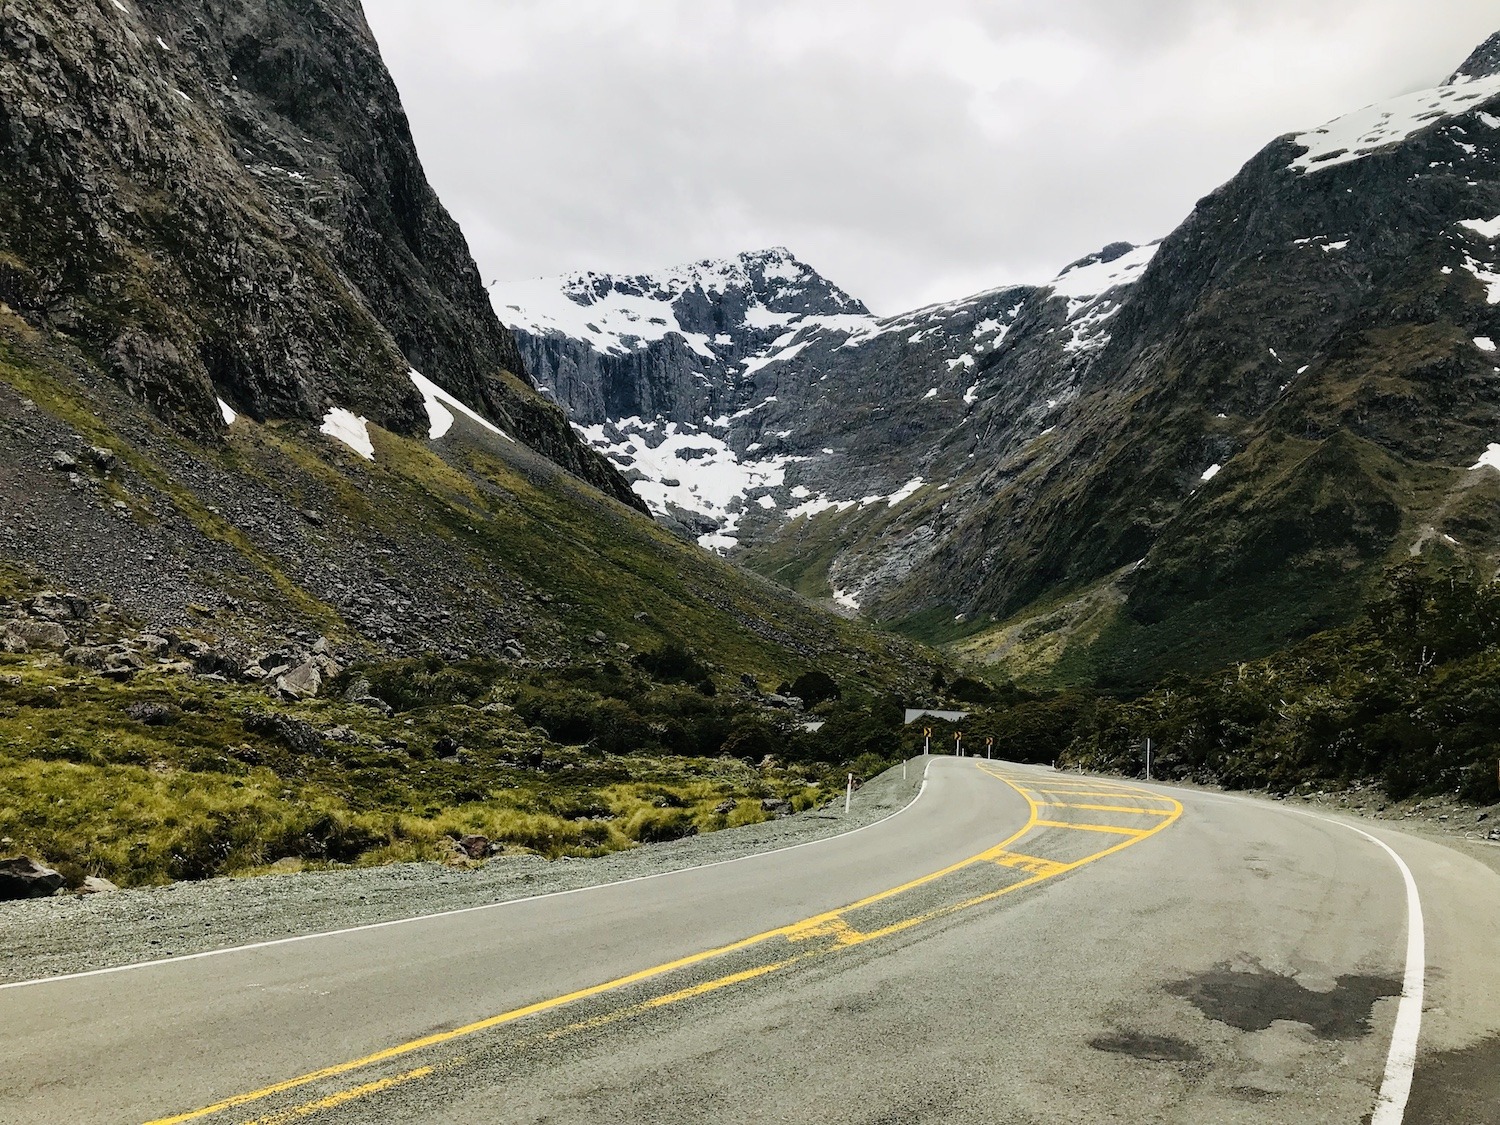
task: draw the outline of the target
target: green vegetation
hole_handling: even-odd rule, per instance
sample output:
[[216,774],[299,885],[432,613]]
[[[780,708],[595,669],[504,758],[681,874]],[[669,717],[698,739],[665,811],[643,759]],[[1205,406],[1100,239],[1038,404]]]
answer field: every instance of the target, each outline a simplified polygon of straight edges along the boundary
[[[248,873],[279,863],[363,864],[422,859],[472,862],[459,840],[483,835],[489,852],[581,857],[759,821],[772,815],[765,803],[800,810],[819,804],[840,789],[845,771],[871,775],[894,761],[901,713],[893,701],[856,692],[853,701],[824,701],[825,731],[806,733],[798,713],[768,709],[755,698],[718,691],[689,652],[666,649],[632,663],[610,660],[529,672],[482,658],[452,663],[431,657],[356,666],[334,682],[330,697],[290,706],[272,702],[260,687],[148,671],[123,684],[48,657],[0,655],[0,835],[5,851],[36,854],[76,882],[93,873],[125,885]],[[355,680],[392,705],[392,715],[340,700]],[[8,571],[0,576],[17,593],[25,579]]]
[[1266,657],[1198,677],[1171,675],[1143,694],[1124,699],[1089,691],[1034,694],[1007,687],[1000,702],[963,724],[968,739],[991,732],[1006,757],[1140,775],[1145,738],[1153,739],[1155,777],[1280,790],[1307,784],[1330,785],[1375,782],[1392,798],[1448,793],[1486,804],[1499,799],[1500,746],[1500,583],[1458,566],[1438,570],[1413,561],[1387,570],[1379,593],[1356,622],[1319,633]]

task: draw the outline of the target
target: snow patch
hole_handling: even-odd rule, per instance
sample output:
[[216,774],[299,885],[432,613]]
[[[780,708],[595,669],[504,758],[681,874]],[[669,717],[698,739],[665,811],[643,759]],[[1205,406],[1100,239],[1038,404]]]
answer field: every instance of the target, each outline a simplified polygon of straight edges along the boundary
[[858,610],[860,607],[858,596],[854,593],[847,591],[835,589],[833,593],[832,598],[835,603],[852,610]]
[[217,398],[216,401],[220,411],[221,415],[226,426],[233,425],[237,419],[237,414],[223,398]]
[[[631,417],[614,422],[575,427],[587,442],[611,460],[631,480],[633,489],[659,517],[675,508],[701,515],[720,523],[719,529],[699,538],[700,545],[723,552],[739,544],[735,531],[748,494],[783,486],[786,467],[802,459],[790,456],[742,459],[722,437],[677,423]],[[777,506],[773,497],[761,495],[753,502],[768,510]]]
[[1223,469],[1221,464],[1215,463],[1205,470],[1201,475],[1200,480],[1204,482],[1210,481]]
[[429,439],[434,440],[446,435],[455,419],[452,411],[456,411],[486,430],[508,440],[514,440],[511,436],[477,413],[455,397],[414,369],[410,369],[409,377],[422,395],[425,409],[429,419]]
[[1486,466],[1500,470],[1500,443],[1490,443],[1485,451],[1474,465],[1470,466],[1470,471],[1476,470]]
[[374,461],[374,451],[368,428],[368,420],[342,408],[334,408],[325,415],[319,432],[331,437],[345,445],[365,459]]
[[1288,166],[1302,172],[1312,172],[1357,160],[1380,149],[1399,142],[1431,126],[1434,122],[1468,112],[1478,102],[1500,93],[1500,74],[1478,78],[1466,78],[1452,84],[1410,94],[1371,105],[1338,118],[1312,131],[1294,136],[1293,141],[1307,150]]
[[917,477],[909,481],[889,497],[887,499],[887,507],[895,507],[916,493],[924,484],[923,478]]
[[1475,337],[1473,341],[1476,347],[1482,351],[1491,353],[1497,351],[1497,346],[1492,338],[1483,336]]
[[928,390],[923,396],[923,400],[936,398],[938,394],[938,388],[934,387]]
[[1492,241],[1500,236],[1500,215],[1491,220],[1461,220],[1458,225],[1474,231],[1487,241]]

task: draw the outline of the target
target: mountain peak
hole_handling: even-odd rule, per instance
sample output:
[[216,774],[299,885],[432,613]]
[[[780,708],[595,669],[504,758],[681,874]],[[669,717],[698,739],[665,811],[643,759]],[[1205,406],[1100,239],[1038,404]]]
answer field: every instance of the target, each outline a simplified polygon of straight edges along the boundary
[[1496,32],[1476,48],[1458,69],[1445,80],[1445,85],[1453,85],[1460,81],[1482,78],[1500,75],[1500,32]]

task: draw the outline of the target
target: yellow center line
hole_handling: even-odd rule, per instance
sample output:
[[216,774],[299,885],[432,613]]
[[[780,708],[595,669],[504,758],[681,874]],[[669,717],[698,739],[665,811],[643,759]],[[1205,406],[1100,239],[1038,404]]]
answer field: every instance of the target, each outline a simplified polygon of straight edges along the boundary
[[1158,816],[1167,816],[1172,815],[1171,810],[1111,805],[1044,801],[1039,803],[1042,807],[1063,808]]
[[1112,791],[1080,789],[1035,788],[1028,791],[1051,796],[1055,795],[1074,796],[1085,796],[1099,798],[1139,799],[1161,801],[1177,804],[1174,798],[1142,791],[1121,791],[1117,789]]
[[[1039,804],[1024,787],[980,764],[981,771],[1010,787],[1029,804],[1027,823],[999,844],[939,870],[815,916],[568,993],[526,1005],[446,1031],[434,1033],[238,1095],[190,1111],[149,1121],[145,1125],[179,1125],[449,1042],[636,984],[779,938],[798,943],[821,937],[833,939],[827,949],[812,949],[791,958],[731,974],[650,999],[635,1007],[647,1011],[771,974],[809,956],[817,956],[884,937],[984,904],[1111,855],[1165,829],[1181,815],[1183,806],[1172,798],[1152,796],[1176,806],[1160,823],[1145,831],[1042,821]],[[965,868],[988,863],[1031,871],[1027,878],[986,893],[929,910],[868,932],[858,931],[844,919],[847,913],[879,903]],[[1127,834],[1127,839],[1082,859],[1064,863],[1008,851],[1009,846],[1039,827],[1051,826]],[[396,1076],[356,1086],[262,1120],[263,1125],[278,1125],[433,1073],[433,1067],[422,1067]],[[595,1021],[583,1021],[574,1028],[596,1026]]]
[[286,1125],[324,1110],[336,1107],[414,1080],[430,1076],[434,1071],[433,1066],[424,1066],[401,1074],[370,1082],[341,1091],[315,1101],[308,1102],[283,1112],[273,1114],[253,1121],[248,1125]]
[[1117,826],[1049,820],[1038,820],[1037,826],[1042,827],[1068,829],[1104,833],[1111,833],[1132,836],[1144,836],[1152,830],[1121,827]]

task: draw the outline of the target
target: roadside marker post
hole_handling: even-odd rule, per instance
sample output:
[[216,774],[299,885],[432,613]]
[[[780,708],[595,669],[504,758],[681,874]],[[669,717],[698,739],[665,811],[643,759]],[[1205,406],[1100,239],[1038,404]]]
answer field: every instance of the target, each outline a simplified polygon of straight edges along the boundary
[[846,798],[844,812],[847,817],[850,810],[850,804],[852,797],[852,790],[853,774],[849,772],[848,777],[846,791]]
[[986,756],[987,760],[992,760],[992,750],[994,741],[994,737],[986,737]]
[[962,742],[963,735],[960,730],[955,733],[955,753],[957,757],[963,757]]
[[1152,741],[1149,735],[1146,739],[1145,756],[1145,780],[1150,781],[1152,774]]
[[931,751],[931,743],[932,727],[924,727],[924,755],[930,755]]

